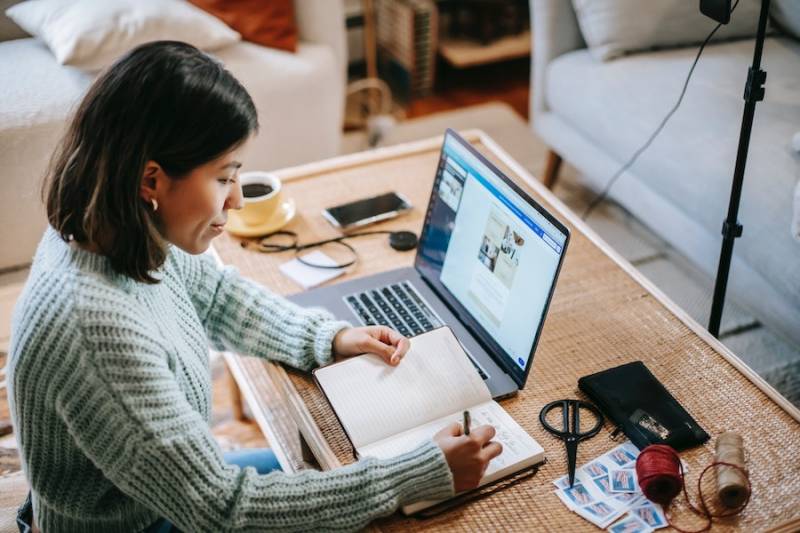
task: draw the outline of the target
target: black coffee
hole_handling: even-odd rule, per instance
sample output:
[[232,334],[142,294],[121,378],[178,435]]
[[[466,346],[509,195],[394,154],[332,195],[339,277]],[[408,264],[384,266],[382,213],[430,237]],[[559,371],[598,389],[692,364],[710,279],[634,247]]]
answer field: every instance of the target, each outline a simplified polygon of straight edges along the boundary
[[242,190],[244,197],[249,198],[254,198],[269,195],[273,190],[272,186],[262,183],[250,183],[242,186]]

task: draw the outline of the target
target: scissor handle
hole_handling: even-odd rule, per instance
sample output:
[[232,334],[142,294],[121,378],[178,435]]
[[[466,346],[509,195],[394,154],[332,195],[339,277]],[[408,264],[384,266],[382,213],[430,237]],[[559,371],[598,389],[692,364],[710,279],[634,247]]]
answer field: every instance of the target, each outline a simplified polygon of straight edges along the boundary
[[[602,427],[604,420],[602,413],[592,404],[579,400],[556,400],[545,405],[540,412],[539,418],[541,423],[546,430],[565,440],[572,439],[579,441],[595,435]],[[580,431],[580,408],[584,408],[591,412],[596,418],[595,425],[587,431]],[[562,429],[560,430],[552,426],[546,419],[549,412],[558,407],[562,407]]]

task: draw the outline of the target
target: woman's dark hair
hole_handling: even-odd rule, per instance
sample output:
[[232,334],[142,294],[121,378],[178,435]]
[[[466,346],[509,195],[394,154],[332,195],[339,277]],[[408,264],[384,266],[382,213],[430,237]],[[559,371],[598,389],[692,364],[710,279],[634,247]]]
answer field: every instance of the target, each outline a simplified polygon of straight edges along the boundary
[[156,161],[170,178],[180,179],[195,168],[216,159],[240,144],[258,129],[257,112],[248,93],[220,62],[190,45],[181,42],[161,41],[139,46],[117,61],[93,83],[74,115],[68,130],[53,157],[43,189],[49,223],[66,240],[92,246],[109,259],[113,269],[138,281],[157,283],[151,273],[165,262],[167,250],[151,210],[140,197],[139,191],[146,162]]

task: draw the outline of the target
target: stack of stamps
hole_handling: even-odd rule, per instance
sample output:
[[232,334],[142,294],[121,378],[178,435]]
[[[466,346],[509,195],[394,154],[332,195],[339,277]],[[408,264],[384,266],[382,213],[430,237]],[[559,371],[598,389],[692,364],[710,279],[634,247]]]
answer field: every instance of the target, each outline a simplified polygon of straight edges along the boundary
[[[632,533],[649,532],[668,525],[661,507],[647,500],[642,494],[636,478],[635,461],[639,451],[632,443],[626,442],[577,469],[573,487],[569,487],[568,475],[562,476],[553,482],[557,489],[555,493],[568,508],[601,528],[607,528],[614,533]],[[616,521],[624,515],[624,519]]]

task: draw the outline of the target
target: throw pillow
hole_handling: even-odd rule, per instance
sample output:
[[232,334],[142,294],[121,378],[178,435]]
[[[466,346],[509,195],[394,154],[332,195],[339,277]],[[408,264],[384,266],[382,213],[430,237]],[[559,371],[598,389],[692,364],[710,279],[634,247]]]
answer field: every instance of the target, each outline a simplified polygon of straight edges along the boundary
[[800,1],[796,0],[772,0],[770,7],[770,14],[778,27],[788,34],[800,40]]
[[295,52],[298,38],[294,9],[294,0],[188,0],[193,4],[203,9],[221,20],[240,33],[243,39],[268,47]]
[[29,0],[13,6],[6,11],[7,15],[25,30],[45,42],[60,64],[72,65],[87,70],[99,70],[109,65],[117,58],[138,45],[157,40],[176,40],[186,42],[204,50],[215,50],[239,41],[239,34],[211,15],[183,1],[173,0]]
[[[700,12],[698,0],[572,0],[582,34],[593,56],[600,60],[609,60],[627,53],[649,49],[701,44],[717,23]],[[712,40],[719,40],[755,36],[761,0],[740,0],[728,24],[723,26],[717,31]]]

